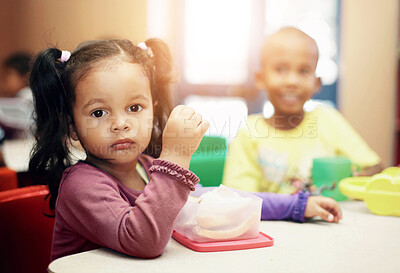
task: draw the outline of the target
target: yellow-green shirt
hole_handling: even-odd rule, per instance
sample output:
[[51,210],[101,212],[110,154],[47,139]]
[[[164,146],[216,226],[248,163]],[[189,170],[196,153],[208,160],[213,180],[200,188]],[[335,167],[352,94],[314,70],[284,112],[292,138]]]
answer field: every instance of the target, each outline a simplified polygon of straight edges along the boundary
[[245,127],[239,131],[235,139],[230,143],[224,169],[223,184],[232,187],[245,191],[260,192],[269,192],[292,193],[296,190],[291,184],[295,180],[308,181],[310,178],[313,158],[335,156],[343,156],[348,158],[354,163],[359,165],[361,169],[378,164],[380,160],[379,156],[373,151],[337,110],[326,107],[319,107],[310,112],[306,112],[303,120],[296,128],[289,130],[281,130],[270,126],[261,114],[249,116]]

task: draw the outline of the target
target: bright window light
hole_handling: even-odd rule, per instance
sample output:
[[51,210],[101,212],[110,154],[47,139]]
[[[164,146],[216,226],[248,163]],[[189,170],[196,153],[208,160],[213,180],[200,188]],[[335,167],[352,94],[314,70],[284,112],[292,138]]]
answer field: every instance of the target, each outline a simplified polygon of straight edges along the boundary
[[242,84],[248,80],[249,49],[251,14],[251,1],[245,0],[186,0],[185,5],[184,44],[184,74],[186,81],[192,84]]
[[300,29],[312,37],[318,45],[320,58],[317,70],[317,75],[321,78],[323,85],[330,85],[336,82],[338,78],[338,66],[336,61],[338,50],[338,44],[336,35],[337,31],[337,0],[304,0],[300,1],[296,0],[266,0],[265,11],[266,16],[265,27],[265,33],[270,34],[276,31],[283,26],[293,26]]
[[228,142],[235,138],[240,128],[246,124],[248,113],[248,109],[245,101],[243,98],[235,97],[225,97],[199,96],[191,95],[185,98],[184,104],[193,108],[202,115],[203,120],[208,120],[210,124],[209,128],[206,134],[212,136],[218,136],[225,137],[228,141]]

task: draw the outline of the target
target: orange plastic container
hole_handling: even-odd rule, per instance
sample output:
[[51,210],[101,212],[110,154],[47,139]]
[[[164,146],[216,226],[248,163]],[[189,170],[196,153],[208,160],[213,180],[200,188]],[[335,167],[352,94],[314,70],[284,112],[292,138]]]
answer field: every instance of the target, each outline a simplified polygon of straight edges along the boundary
[[339,188],[342,193],[348,197],[363,200],[366,204],[369,210],[375,214],[382,215],[400,216],[400,167],[390,167],[380,173],[370,177],[367,176],[363,177],[351,177],[343,179],[339,184]]

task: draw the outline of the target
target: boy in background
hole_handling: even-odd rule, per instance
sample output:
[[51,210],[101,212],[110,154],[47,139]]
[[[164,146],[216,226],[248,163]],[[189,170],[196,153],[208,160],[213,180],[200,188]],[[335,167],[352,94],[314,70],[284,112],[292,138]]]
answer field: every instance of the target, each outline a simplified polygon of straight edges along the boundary
[[318,50],[316,42],[309,36],[303,32],[293,27],[285,27],[266,39],[262,47],[261,68],[255,78],[257,89],[266,90],[268,98],[274,107],[274,113],[272,117],[266,118],[260,114],[248,116],[247,125],[239,131],[235,139],[230,143],[225,165],[223,181],[224,185],[247,191],[260,192],[295,193],[310,181],[313,158],[334,156],[338,155],[346,157],[361,168],[360,175],[372,175],[382,170],[379,157],[350,125],[339,112],[332,108],[324,107],[318,107],[310,112],[304,112],[303,105],[321,88],[321,80],[315,74],[318,58]]

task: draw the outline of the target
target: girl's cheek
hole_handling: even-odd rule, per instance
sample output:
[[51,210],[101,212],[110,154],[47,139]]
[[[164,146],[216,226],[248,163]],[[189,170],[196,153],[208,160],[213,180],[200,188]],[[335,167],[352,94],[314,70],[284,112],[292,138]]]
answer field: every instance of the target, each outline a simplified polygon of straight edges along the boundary
[[81,135],[84,137],[88,136],[89,132],[93,130],[97,129],[100,127],[100,123],[99,119],[83,119],[81,125]]
[[132,119],[134,120],[130,121],[131,125],[131,132],[134,137],[135,137],[143,130],[145,130],[144,125],[145,124],[141,124],[138,119]]

